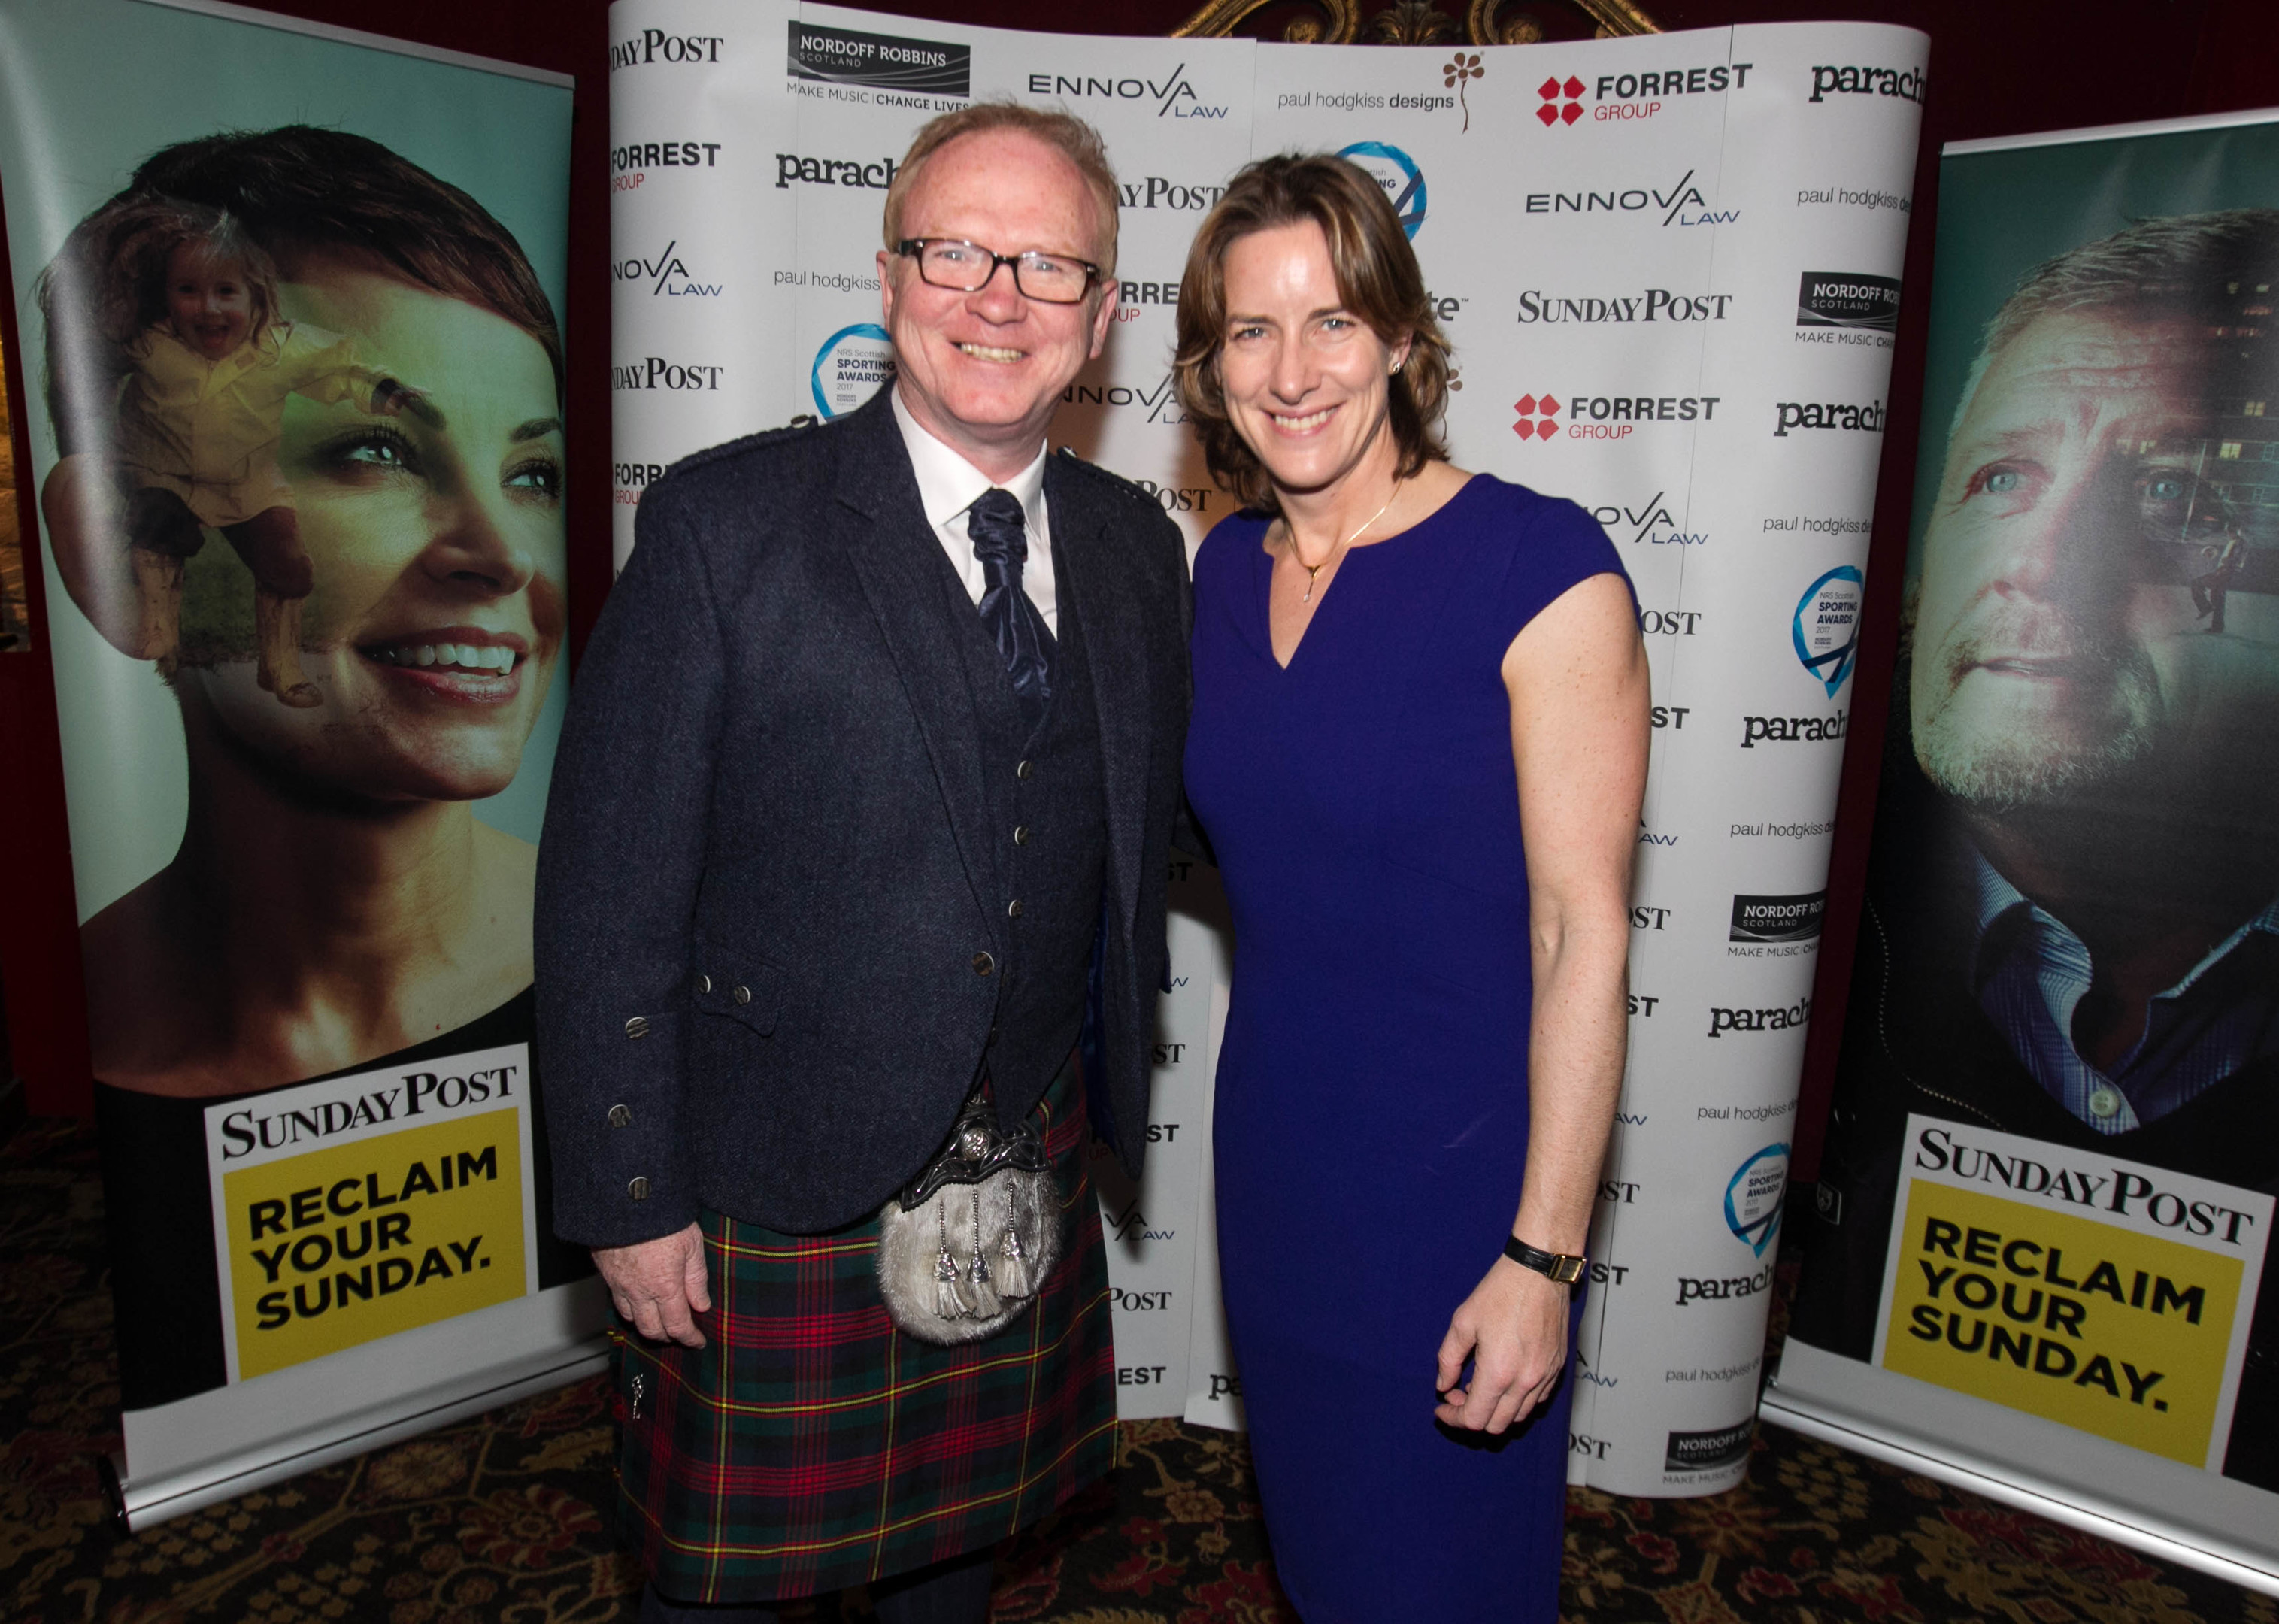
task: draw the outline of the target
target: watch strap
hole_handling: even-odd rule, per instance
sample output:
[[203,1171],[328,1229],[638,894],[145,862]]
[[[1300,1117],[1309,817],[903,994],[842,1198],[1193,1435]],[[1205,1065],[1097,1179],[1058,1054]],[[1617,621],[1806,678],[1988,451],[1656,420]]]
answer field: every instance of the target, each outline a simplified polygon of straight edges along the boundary
[[1588,1258],[1582,1255],[1554,1253],[1532,1246],[1513,1237],[1507,1237],[1503,1249],[1505,1256],[1523,1267],[1544,1275],[1555,1283],[1572,1285],[1581,1279]]

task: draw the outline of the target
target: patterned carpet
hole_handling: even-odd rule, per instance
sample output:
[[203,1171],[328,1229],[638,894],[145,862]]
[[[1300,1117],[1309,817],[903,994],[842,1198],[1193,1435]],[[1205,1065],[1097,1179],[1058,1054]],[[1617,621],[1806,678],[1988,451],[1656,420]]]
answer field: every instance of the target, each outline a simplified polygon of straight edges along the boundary
[[[115,1397],[93,1134],[76,1123],[34,1121],[0,1154],[0,1617],[63,1624],[156,1624],[206,1620],[279,1624],[595,1624],[632,1618],[641,1579],[614,1547],[609,1528],[610,1426],[596,1380],[122,1539],[112,1532],[93,1462],[112,1436]],[[1592,1624],[2279,1624],[2279,1604],[1776,1429],[1767,1430],[1743,1488],[1709,1500],[1647,1502],[1579,1490],[1571,1496],[1562,1612]],[[1019,1543],[1001,1564],[993,1616],[1002,1624],[1294,1624],[1277,1590],[1242,1441],[1230,1435],[1160,1421],[1124,1427],[1119,1474]],[[872,1618],[861,1600],[794,1611],[816,1624]]]

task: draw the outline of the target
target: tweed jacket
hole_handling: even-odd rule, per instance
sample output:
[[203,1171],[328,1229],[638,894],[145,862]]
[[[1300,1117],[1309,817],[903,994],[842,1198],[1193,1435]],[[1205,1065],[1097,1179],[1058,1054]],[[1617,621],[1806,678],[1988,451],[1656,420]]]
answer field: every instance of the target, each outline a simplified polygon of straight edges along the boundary
[[[817,1233],[866,1215],[940,1147],[980,1064],[1003,986],[1009,928],[980,765],[980,728],[942,598],[954,572],[924,514],[909,457],[884,394],[843,420],[743,439],[688,457],[644,492],[633,556],[606,604],[579,671],[557,757],[540,853],[536,927],[538,1046],[558,1234],[589,1245],[621,1245],[677,1231],[706,1207],[791,1233]],[[1047,459],[1052,540],[1084,632],[1095,687],[1108,840],[1099,978],[1101,1029],[1094,1113],[1133,1173],[1144,1148],[1155,992],[1164,973],[1165,882],[1187,714],[1188,576],[1180,533],[1146,492],[1063,452]]]

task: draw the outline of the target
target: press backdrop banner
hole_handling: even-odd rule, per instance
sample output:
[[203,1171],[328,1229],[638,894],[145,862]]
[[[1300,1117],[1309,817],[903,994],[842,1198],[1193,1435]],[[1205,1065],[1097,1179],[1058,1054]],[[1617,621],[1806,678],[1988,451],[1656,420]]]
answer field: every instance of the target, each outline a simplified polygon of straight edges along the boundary
[[[42,553],[102,1137],[125,1415],[119,1489],[129,1518],[147,1523],[570,1378],[597,1361],[601,1308],[583,1257],[550,1239],[539,1097],[530,1060],[530,875],[564,694],[563,447],[556,318],[564,286],[570,81],[229,8],[115,0],[0,0],[0,164],[29,402],[27,481],[43,496]],[[393,241],[394,264],[323,255],[364,226]],[[349,181],[369,216],[338,216]],[[450,264],[487,265],[480,286]]]
[[[2272,319],[2279,273],[2279,114],[1949,146],[1942,159],[1936,285],[1902,653],[1834,1111],[1789,1344],[1767,1413],[2279,1594],[2279,1253],[2270,1237],[2279,1168],[2272,934],[2279,925],[2279,424]],[[2024,280],[2062,255],[2047,310]]]
[[[1631,1060],[1598,1226],[1572,1443],[1575,1477],[1625,1494],[1709,1493],[1738,1480],[1748,1448],[1843,742],[1924,74],[1923,36],[1881,25],[1777,26],[1464,52],[1017,34],[819,7],[708,0],[618,0],[611,30],[616,509],[621,560],[643,486],[688,452],[750,431],[844,414],[892,376],[875,265],[884,190],[913,133],[933,114],[990,96],[1071,109],[1101,128],[1122,184],[1121,305],[1107,354],[1074,384],[1054,431],[1084,455],[1151,488],[1194,544],[1225,512],[1171,392],[1173,314],[1189,238],[1232,172],[1254,156],[1295,149],[1345,153],[1384,184],[1417,250],[1459,368],[1448,424],[1457,462],[1582,502],[1609,528],[1637,584],[1654,666],[1655,747],[1633,912]],[[1214,877],[1178,859],[1147,1170],[1137,1190],[1098,1168],[1110,1236],[1122,1413],[1239,1424],[1239,1390],[1217,1306],[1207,1122],[1229,962]]]

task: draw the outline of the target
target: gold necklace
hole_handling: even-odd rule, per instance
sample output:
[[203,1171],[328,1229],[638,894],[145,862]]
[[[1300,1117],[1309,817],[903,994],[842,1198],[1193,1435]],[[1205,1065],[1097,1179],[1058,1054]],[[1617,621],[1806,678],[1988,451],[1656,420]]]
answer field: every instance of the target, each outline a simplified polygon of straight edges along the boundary
[[1294,526],[1285,517],[1285,523],[1289,533],[1289,541],[1293,559],[1308,572],[1308,581],[1301,598],[1301,604],[1308,604],[1320,571],[1327,567],[1341,550],[1348,547],[1380,518],[1398,496],[1400,482],[1396,479],[1393,491],[1383,506],[1343,541],[1334,546],[1319,564],[1308,565],[1303,559],[1296,540]]

